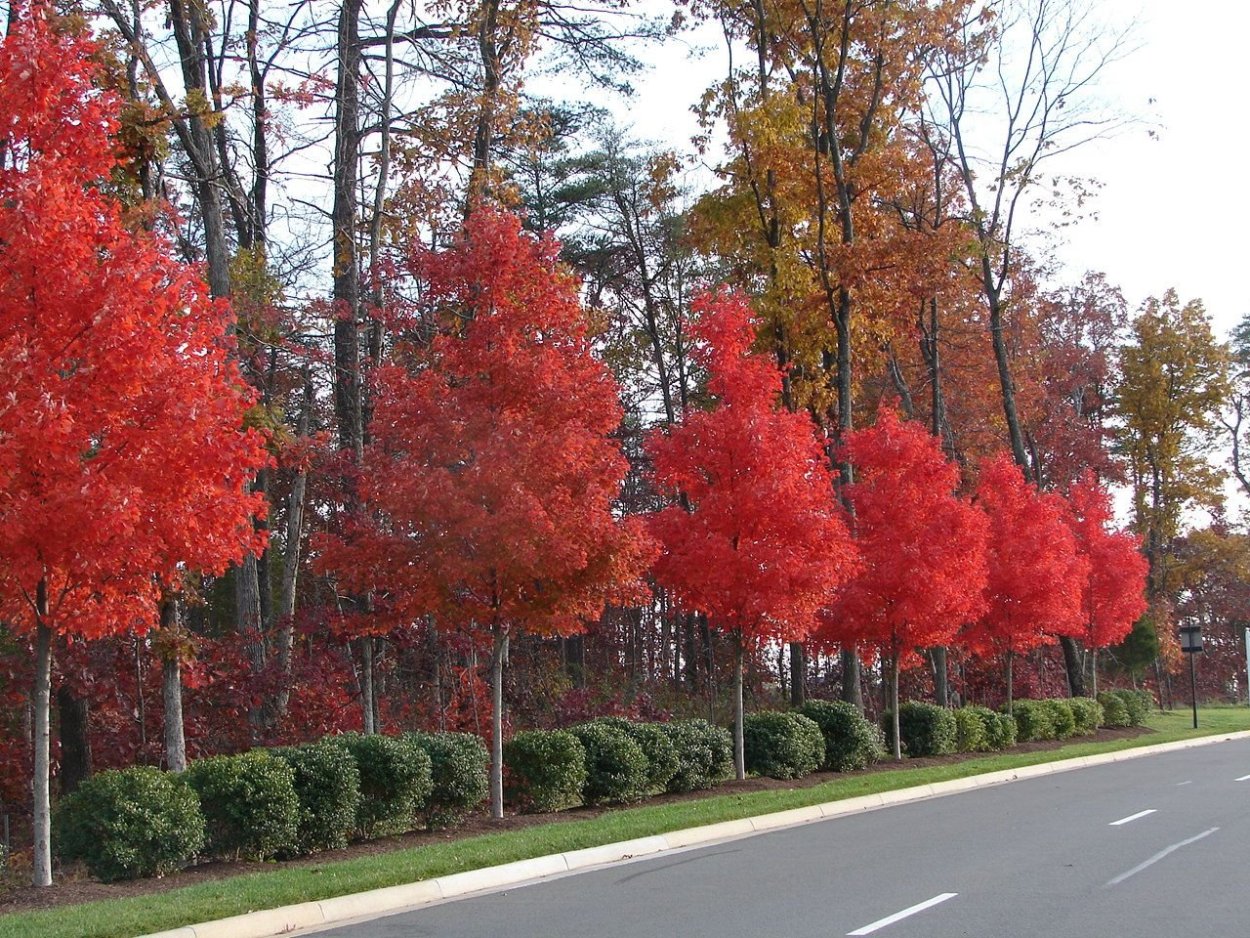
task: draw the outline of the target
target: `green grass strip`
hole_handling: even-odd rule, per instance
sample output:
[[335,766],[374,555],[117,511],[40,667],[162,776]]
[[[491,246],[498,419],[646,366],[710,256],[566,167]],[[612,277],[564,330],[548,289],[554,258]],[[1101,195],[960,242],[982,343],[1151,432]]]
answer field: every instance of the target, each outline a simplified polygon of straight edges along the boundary
[[593,819],[557,823],[312,866],[288,867],[209,882],[155,894],[0,916],[0,938],[125,938],[253,911],[417,881],[498,864],[853,797],[1031,765],[1185,739],[1250,729],[1250,709],[1230,708],[1199,709],[1200,729],[1191,729],[1189,711],[1154,712],[1148,720],[1154,734],[1101,743],[1075,742],[1058,749],[1038,752],[1008,752],[935,767],[909,768],[847,776],[809,788],[716,796],[694,801],[621,809]]

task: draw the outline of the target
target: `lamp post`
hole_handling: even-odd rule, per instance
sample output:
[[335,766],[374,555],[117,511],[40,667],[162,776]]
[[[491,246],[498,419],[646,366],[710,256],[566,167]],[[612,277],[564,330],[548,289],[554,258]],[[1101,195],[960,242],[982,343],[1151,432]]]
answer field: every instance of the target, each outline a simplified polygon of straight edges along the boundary
[[1198,723],[1196,697],[1196,684],[1194,656],[1203,650],[1200,624],[1192,624],[1180,627],[1180,638],[1181,650],[1189,656],[1189,666],[1191,681],[1191,696],[1193,712],[1193,726],[1196,730]]

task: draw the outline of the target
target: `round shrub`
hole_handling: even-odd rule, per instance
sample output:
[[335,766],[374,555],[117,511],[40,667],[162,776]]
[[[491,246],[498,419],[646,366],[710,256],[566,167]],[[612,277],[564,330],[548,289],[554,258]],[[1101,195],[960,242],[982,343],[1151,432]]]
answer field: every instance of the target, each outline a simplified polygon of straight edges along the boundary
[[969,705],[963,708],[960,712],[969,713],[979,718],[983,725],[986,750],[995,751],[1009,748],[1015,744],[1017,728],[1014,718],[1006,714],[996,712],[984,706]]
[[1103,691],[1098,694],[1097,701],[1101,706],[1103,711],[1102,725],[1111,728],[1123,728],[1131,725],[1131,721],[1129,711],[1122,698],[1116,693]]
[[969,708],[961,708],[952,711],[956,724],[956,747],[958,752],[982,752],[990,749],[985,720],[982,715]]
[[1076,725],[1074,712],[1068,700],[1051,698],[1040,702],[1049,711],[1055,739],[1061,740],[1070,738],[1075,732]]
[[1110,692],[1119,697],[1123,702],[1127,710],[1130,725],[1135,726],[1143,725],[1153,704],[1153,697],[1146,691],[1127,689],[1118,689]]
[[808,775],[822,764],[825,758],[824,741],[820,728],[815,722],[802,714],[778,711],[763,711],[746,715],[743,730],[745,768],[748,772],[779,779],[799,778]]
[[820,729],[824,741],[825,755],[822,768],[839,772],[861,769],[883,758],[884,751],[880,734],[854,705],[843,701],[809,700],[798,710],[802,715],[814,721]]
[[294,854],[301,855],[345,847],[353,829],[360,801],[360,774],[354,758],[346,748],[326,741],[271,750],[272,754],[289,765],[294,773],[293,785],[299,802],[299,817]]
[[[912,757],[933,756],[956,752],[957,732],[955,718],[951,710],[933,704],[917,701],[908,701],[899,706],[899,725],[903,751]],[[893,737],[893,721],[891,712],[887,711],[883,716],[882,726],[885,733],[887,747],[892,747]]]
[[104,882],[163,875],[181,868],[202,848],[205,838],[205,821],[196,795],[181,775],[166,773],[151,766],[139,766],[102,772],[84,781],[76,791],[59,802],[53,819],[57,854],[65,860],[82,860],[91,874]]
[[425,804],[426,823],[430,828],[446,827],[456,823],[487,798],[489,791],[488,763],[489,756],[482,738],[468,733],[411,733],[404,736],[425,752],[431,763],[432,790]]
[[640,746],[647,760],[647,792],[664,791],[678,769],[679,763],[677,752],[663,724],[635,722],[622,717],[601,717],[589,722],[606,724],[624,732]]
[[403,832],[413,827],[414,814],[423,809],[432,789],[431,760],[424,750],[408,739],[375,734],[347,733],[327,739],[347,749],[355,761],[360,774],[360,799],[355,820],[355,830],[361,837],[368,838]]
[[729,731],[701,719],[687,719],[661,724],[673,743],[680,766],[669,781],[668,792],[683,792],[711,788],[728,776],[733,771],[733,741]]
[[578,737],[567,731],[530,730],[518,733],[504,745],[504,760],[507,771],[507,792],[509,800],[525,810],[536,812],[552,812],[580,804],[587,777],[586,751]]
[[1054,711],[1041,700],[1014,700],[1012,711],[1017,727],[1017,739],[1022,742],[1050,740],[1055,738]]
[[199,797],[206,824],[208,850],[212,855],[229,858],[266,859],[295,850],[300,816],[300,804],[294,785],[294,771],[287,763],[263,750],[255,750],[241,755],[211,757],[192,762],[186,773],[187,781]]
[[624,731],[603,722],[590,722],[570,727],[569,731],[581,742],[585,750],[587,776],[583,791],[583,799],[588,804],[624,803],[641,800],[647,789],[647,759],[641,747]]
[[1093,733],[1102,725],[1103,717],[1103,708],[1096,699],[1085,697],[1072,698],[1069,702],[1074,718],[1076,735],[1088,735]]

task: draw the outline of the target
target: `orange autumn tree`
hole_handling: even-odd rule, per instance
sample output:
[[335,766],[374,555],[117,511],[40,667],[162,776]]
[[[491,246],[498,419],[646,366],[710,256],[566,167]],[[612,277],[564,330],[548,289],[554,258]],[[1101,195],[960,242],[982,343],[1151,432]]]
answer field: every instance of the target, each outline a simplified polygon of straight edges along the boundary
[[828,618],[826,636],[844,645],[863,641],[878,646],[887,667],[895,759],[902,758],[898,721],[898,681],[901,661],[916,649],[944,645],[953,639],[964,622],[983,612],[986,577],[987,516],[954,494],[960,480],[959,468],[943,456],[940,441],[917,423],[904,423],[893,408],[883,407],[874,426],[849,434],[845,444],[846,456],[858,469],[858,477],[847,493],[855,515],[855,541],[864,559],[863,569],[846,584]]
[[[628,465],[612,435],[623,418],[617,387],[606,366],[593,355],[588,319],[579,302],[577,280],[557,262],[558,244],[522,234],[518,218],[484,209],[471,216],[452,245],[444,251],[414,250],[407,266],[423,287],[422,306],[396,325],[404,336],[375,378],[375,410],[359,488],[363,508],[352,535],[324,541],[320,564],[352,591],[372,592],[380,612],[410,622],[429,614],[452,628],[489,636],[492,643],[492,813],[502,818],[502,671],[510,637],[522,631],[548,636],[578,633],[613,599],[630,597],[652,554],[640,519],[618,519],[612,508]],[[437,330],[428,344],[419,337]]]
[[179,586],[187,568],[218,574],[247,550],[260,548],[252,521],[264,506],[245,483],[267,460],[260,434],[242,429],[249,398],[231,355],[229,310],[212,301],[196,270],[176,262],[164,241],[125,228],[119,205],[103,191],[117,165],[110,136],[118,103],[93,87],[92,43],[54,33],[42,4],[20,9],[0,47],[0,347],[6,371],[0,406],[0,619],[34,639],[33,882],[50,885],[49,702],[53,639],[58,636],[94,638],[155,627],[162,594]]
[[1041,492],[1026,480],[1007,454],[1000,453],[983,466],[976,501],[989,518],[988,571],[985,613],[965,630],[963,640],[975,654],[1001,656],[1005,661],[1008,710],[1012,702],[1012,673],[1014,657],[1059,635],[1081,636],[1083,629],[1081,603],[1086,561],[1078,552],[1077,543],[1066,522],[1067,507],[1059,496]]
[[713,410],[690,413],[668,431],[656,430],[647,440],[656,487],[674,502],[653,516],[650,528],[663,548],[653,572],[684,610],[706,613],[710,625],[733,636],[735,655],[735,764],[738,778],[744,778],[742,677],[744,650],[763,641],[801,640],[815,627],[818,611],[832,600],[834,590],[855,569],[856,551],[834,502],[826,457],[809,416],[778,408],[782,374],[769,355],[751,352],[757,324],[744,297],[722,293],[702,297],[694,307],[699,318],[690,328],[697,345],[691,354],[709,373],[708,390],[714,400]]

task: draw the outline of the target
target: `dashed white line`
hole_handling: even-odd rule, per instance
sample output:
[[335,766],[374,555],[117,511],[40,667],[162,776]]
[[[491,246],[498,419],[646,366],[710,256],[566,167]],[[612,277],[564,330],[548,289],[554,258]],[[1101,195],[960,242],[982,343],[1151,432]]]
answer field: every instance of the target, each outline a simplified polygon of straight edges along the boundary
[[1244,781],[1250,780],[1250,775],[1244,775],[1234,780],[1239,782]]
[[955,893],[943,893],[894,914],[886,917],[848,933],[848,936],[861,936],[870,934],[880,929],[953,898],[958,894]]
[[1188,780],[1177,783],[1177,787],[1183,786],[1187,785],[1192,784],[1192,780]]
[[1157,809],[1147,809],[1109,823],[1109,826],[1118,826],[1123,825],[1151,814],[1156,813]]
[[1180,848],[1196,842],[1219,830],[1219,827],[1213,827],[1195,836],[1167,847],[1137,866],[1114,878],[1106,883],[1107,887],[1115,886],[1147,868]]

